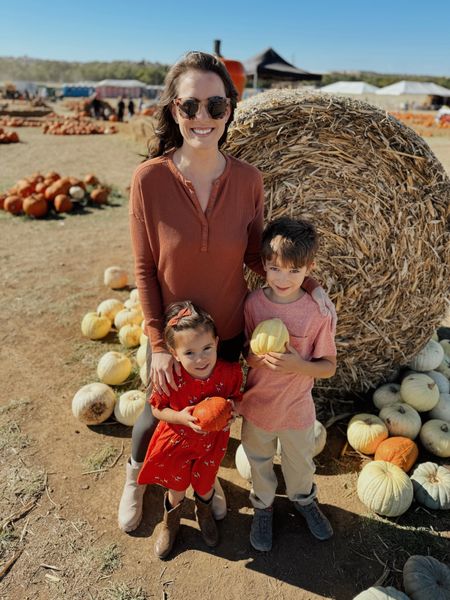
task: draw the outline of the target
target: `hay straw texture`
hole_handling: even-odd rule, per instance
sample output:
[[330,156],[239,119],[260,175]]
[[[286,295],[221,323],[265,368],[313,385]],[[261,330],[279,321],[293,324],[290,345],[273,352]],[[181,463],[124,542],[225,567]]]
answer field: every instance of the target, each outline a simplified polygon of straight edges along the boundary
[[[450,182],[441,165],[422,138],[391,116],[369,104],[340,97],[288,90],[271,90],[241,103],[237,109],[226,147],[227,152],[256,166],[263,173],[266,195],[265,220],[285,215],[305,218],[314,222],[322,238],[315,275],[335,303],[339,319],[337,329],[338,369],[333,379],[316,381],[315,398],[343,399],[349,392],[362,393],[386,380],[428,341],[445,313],[448,288],[450,250],[447,223],[450,198]],[[250,283],[254,287],[262,283],[250,275]]]

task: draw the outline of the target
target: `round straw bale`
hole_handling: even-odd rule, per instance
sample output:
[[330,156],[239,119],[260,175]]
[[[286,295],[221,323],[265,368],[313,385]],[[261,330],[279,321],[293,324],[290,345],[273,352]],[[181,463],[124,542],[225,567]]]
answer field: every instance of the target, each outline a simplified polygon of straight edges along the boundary
[[[311,220],[317,227],[321,240],[315,276],[322,284],[336,305],[338,316],[337,334],[338,368],[334,378],[315,382],[315,397],[330,401],[343,398],[350,392],[360,394],[388,379],[426,344],[445,313],[448,284],[450,251],[447,224],[450,196],[450,181],[441,165],[423,139],[392,116],[369,104],[340,97],[290,90],[271,90],[240,103],[229,131],[226,151],[256,166],[263,174],[266,195],[265,221],[285,215]],[[261,285],[261,280],[250,274],[250,287]]]

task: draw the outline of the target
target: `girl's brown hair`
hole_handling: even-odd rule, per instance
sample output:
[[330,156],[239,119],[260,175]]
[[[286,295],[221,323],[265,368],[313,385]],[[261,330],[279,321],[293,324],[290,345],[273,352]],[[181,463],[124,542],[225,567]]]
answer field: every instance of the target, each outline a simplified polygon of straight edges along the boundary
[[172,102],[178,97],[177,90],[179,77],[189,70],[196,70],[216,73],[221,79],[224,85],[226,97],[230,99],[231,114],[226,124],[224,132],[219,141],[219,148],[226,140],[228,128],[234,116],[238,95],[230,76],[224,65],[218,57],[204,52],[190,51],[182,59],[172,66],[165,78],[165,87],[159,100],[156,115],[157,122],[155,130],[157,141],[149,145],[149,158],[160,156],[169,150],[181,147],[183,139],[178,126],[174,120],[171,111]]
[[175,349],[175,333],[189,329],[193,329],[202,328],[207,331],[211,331],[214,338],[218,336],[215,324],[211,316],[204,310],[196,306],[190,301],[181,301],[169,305],[166,310],[165,315],[164,338],[167,345],[171,350]]

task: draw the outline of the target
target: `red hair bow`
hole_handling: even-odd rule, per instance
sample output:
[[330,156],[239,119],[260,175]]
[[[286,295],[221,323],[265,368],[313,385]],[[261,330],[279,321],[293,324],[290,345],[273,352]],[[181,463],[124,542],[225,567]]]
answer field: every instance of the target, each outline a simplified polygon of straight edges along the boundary
[[180,309],[180,311],[173,317],[168,321],[167,325],[172,327],[178,325],[179,321],[184,317],[186,317],[191,316],[192,312],[191,311],[187,306],[186,308]]

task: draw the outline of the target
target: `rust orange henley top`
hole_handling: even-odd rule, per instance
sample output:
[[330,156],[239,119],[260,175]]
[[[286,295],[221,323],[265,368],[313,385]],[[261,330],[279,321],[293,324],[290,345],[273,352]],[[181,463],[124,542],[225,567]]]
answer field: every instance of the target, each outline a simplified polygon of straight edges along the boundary
[[243,263],[260,275],[264,275],[260,254],[264,200],[262,177],[259,170],[246,163],[225,154],[226,165],[222,174],[213,184],[206,211],[202,211],[192,183],[184,177],[173,163],[173,151],[165,155],[145,161],[135,171],[132,178],[129,209],[131,238],[135,261],[135,275],[145,319],[145,333],[149,337],[153,353],[166,350],[162,336],[164,308],[172,302],[188,299],[209,312],[215,321],[220,339],[227,340],[239,334],[244,329],[243,308],[248,289],[243,275]]

